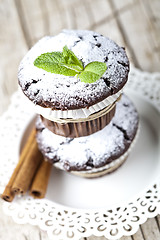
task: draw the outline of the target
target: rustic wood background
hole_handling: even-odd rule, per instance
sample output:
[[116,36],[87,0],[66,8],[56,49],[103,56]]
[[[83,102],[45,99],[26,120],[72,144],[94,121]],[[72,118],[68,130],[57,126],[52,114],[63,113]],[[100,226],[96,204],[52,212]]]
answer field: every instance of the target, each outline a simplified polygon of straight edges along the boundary
[[[0,115],[5,111],[10,101],[10,97],[17,88],[17,69],[20,61],[28,50],[37,40],[46,35],[54,35],[58,33],[63,29],[91,29],[110,37],[120,45],[125,46],[129,57],[132,63],[138,68],[142,70],[151,72],[160,71],[160,0],[82,0],[0,0]],[[24,240],[48,240],[47,234],[36,227],[28,225],[21,225],[15,224],[11,218],[4,215],[2,211],[2,202],[0,202],[0,239],[14,240],[19,239]],[[130,237],[124,237],[120,240],[160,240],[160,216],[156,217],[148,220],[145,224],[141,225],[137,233]],[[104,240],[104,238],[99,238],[91,237],[86,240]]]

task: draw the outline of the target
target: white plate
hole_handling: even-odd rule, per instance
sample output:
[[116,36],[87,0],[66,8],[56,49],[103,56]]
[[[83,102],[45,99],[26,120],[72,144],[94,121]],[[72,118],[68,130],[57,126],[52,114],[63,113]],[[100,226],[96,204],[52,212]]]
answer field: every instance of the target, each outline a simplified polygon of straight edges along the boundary
[[[77,239],[92,235],[101,236],[105,236],[110,239],[116,239],[124,235],[132,235],[138,228],[139,224],[143,223],[148,217],[154,216],[160,212],[159,194],[160,150],[160,116],[159,112],[160,106],[160,83],[155,78],[160,75],[154,75],[143,73],[135,69],[132,69],[129,82],[125,92],[132,100],[136,106],[140,116],[140,128],[139,137],[134,148],[126,162],[116,171],[113,173],[97,179],[84,179],[53,168],[46,196],[44,200],[35,200],[28,196],[15,199],[12,203],[4,203],[4,210],[9,215],[18,223],[29,223],[37,225],[48,232],[49,236],[55,237],[55,239]],[[26,100],[18,91],[13,98],[12,103],[8,111],[0,120],[1,131],[0,133],[1,137],[7,136],[6,140],[3,139],[2,160],[0,166],[1,192],[4,188],[12,171],[18,160],[19,152],[23,145],[33,122],[33,117],[32,112],[25,102]],[[11,146],[9,152],[8,149],[9,142]],[[12,136],[10,133],[12,128]]]
[[126,162],[116,171],[103,177],[94,179],[87,179],[78,177],[57,169],[53,169],[46,198],[57,203],[67,206],[78,208],[92,209],[95,208],[109,208],[115,205],[130,201],[132,199],[147,188],[150,184],[154,182],[160,172],[159,143],[159,129],[160,117],[156,109],[141,98],[130,91],[125,92],[132,98],[136,106],[140,116],[140,131],[138,140],[136,143],[134,148]]

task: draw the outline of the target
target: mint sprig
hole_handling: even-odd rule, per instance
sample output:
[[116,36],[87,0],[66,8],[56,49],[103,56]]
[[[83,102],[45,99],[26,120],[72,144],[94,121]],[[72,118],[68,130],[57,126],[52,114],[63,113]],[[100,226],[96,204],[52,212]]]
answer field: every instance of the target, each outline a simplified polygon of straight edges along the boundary
[[88,64],[84,67],[82,61],[78,59],[72,51],[66,46],[63,47],[63,52],[48,52],[40,55],[40,56],[35,59],[34,64],[37,67],[49,72],[57,74],[61,74],[67,76],[75,76],[79,77],[82,82],[88,83],[92,83],[98,80],[104,73],[107,69],[106,63],[95,61]]
[[84,68],[84,70],[77,76],[79,77],[81,81],[88,83],[92,83],[98,80],[103,75],[107,68],[106,64],[102,62],[95,61],[90,63]]

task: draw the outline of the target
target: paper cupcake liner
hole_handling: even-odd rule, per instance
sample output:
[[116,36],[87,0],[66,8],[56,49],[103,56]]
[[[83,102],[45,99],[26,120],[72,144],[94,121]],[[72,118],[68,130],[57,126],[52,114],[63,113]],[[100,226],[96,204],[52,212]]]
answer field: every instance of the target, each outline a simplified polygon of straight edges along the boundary
[[60,123],[48,120],[42,116],[41,117],[42,121],[46,128],[47,128],[52,132],[55,134],[60,135],[65,137],[74,138],[78,137],[87,136],[96,132],[102,129],[107,125],[109,124],[113,117],[115,113],[116,105],[113,105],[111,109],[107,113],[102,116],[95,119],[90,120],[86,121],[78,122],[72,122]]
[[108,97],[102,101],[93,105],[88,108],[84,108],[72,110],[63,110],[65,111],[57,110],[53,110],[49,108],[45,108],[38,105],[35,105],[35,111],[40,115],[49,120],[56,122],[58,122],[59,119],[81,119],[86,118],[95,113],[102,110],[103,109],[117,101],[120,97],[122,93],[123,89],[117,93]]

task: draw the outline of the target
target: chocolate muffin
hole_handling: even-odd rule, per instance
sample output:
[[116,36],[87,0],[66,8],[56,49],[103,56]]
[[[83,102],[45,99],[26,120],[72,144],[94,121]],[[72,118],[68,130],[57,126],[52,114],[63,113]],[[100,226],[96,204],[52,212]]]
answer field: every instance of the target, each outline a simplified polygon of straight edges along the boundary
[[45,158],[59,168],[79,175],[85,177],[97,177],[112,171],[116,169],[124,162],[128,155],[135,142],[135,138],[138,128],[138,114],[133,104],[126,95],[123,94],[120,101],[116,105],[116,111],[114,116],[109,124],[101,130],[91,135],[77,138],[68,138],[56,135],[47,129],[44,125],[39,116],[36,123],[37,133],[37,140],[39,148],[43,154]]
[[[123,87],[127,81],[129,70],[129,63],[128,58],[124,49],[108,38],[92,31],[72,30],[65,30],[57,36],[43,38],[34,46],[33,46],[20,63],[18,77],[19,83],[25,95],[34,103],[36,112],[42,115],[42,120],[45,126],[55,133],[67,137],[79,137],[92,134],[104,128],[111,120],[115,112],[115,105],[118,99],[119,100],[122,93]],[[90,62],[97,62],[106,63],[107,69],[101,77],[95,82],[89,83],[81,81],[79,77],[75,76],[66,76],[61,74],[57,74],[49,72],[34,66],[35,59],[42,54],[55,51],[62,52],[65,45],[69,48],[82,63],[84,69]]]

